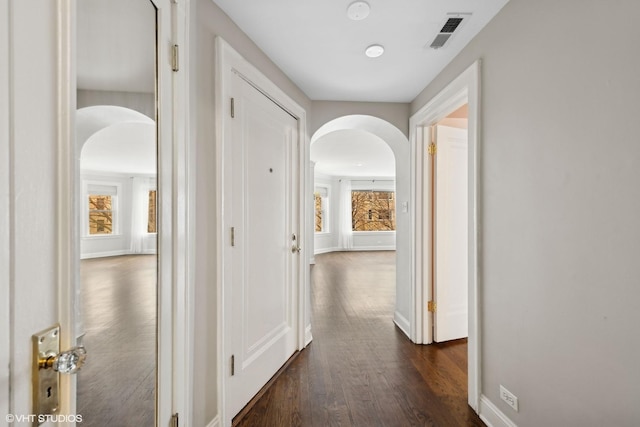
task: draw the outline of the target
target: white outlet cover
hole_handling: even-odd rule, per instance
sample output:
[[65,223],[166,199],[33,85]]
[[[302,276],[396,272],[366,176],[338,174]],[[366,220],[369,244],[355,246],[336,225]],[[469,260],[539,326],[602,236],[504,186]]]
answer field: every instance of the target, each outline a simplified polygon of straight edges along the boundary
[[500,385],[500,398],[506,403],[513,409],[517,412],[518,412],[518,398],[512,393],[504,387],[505,386]]

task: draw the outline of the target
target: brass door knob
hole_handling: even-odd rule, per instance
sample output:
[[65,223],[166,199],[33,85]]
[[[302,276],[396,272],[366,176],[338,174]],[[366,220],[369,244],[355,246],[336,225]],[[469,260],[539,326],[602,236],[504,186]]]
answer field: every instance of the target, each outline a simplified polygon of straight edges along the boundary
[[74,347],[58,354],[49,354],[44,357],[40,357],[39,364],[40,369],[51,369],[56,372],[68,374],[75,374],[83,366],[86,359],[86,351],[84,347],[80,346],[78,347]]
[[294,253],[300,253],[301,251],[301,247],[298,246],[294,244],[291,249],[291,252]]

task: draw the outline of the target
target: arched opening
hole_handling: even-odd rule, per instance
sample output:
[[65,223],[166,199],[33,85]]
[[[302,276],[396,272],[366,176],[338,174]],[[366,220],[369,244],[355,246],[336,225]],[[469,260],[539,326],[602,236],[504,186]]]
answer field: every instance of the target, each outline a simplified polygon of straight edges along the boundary
[[[78,204],[79,254],[79,282],[75,291],[78,303],[75,314],[76,326],[81,342],[92,356],[94,363],[86,365],[78,377],[77,406],[89,423],[98,421],[109,412],[108,402],[118,401],[122,389],[136,389],[125,403],[119,402],[123,412],[115,420],[123,420],[134,411],[144,425],[154,421],[155,412],[153,396],[156,388],[157,263],[158,228],[157,213],[157,134],[155,121],[138,111],[116,105],[95,105],[78,109],[76,113],[76,153],[79,160]],[[120,355],[117,361],[121,376],[117,387],[111,379],[113,369],[104,369],[114,363],[110,350],[124,347],[129,348],[129,352]],[[102,391],[98,397],[93,391],[98,388]],[[135,363],[140,359],[146,362]]]
[[[334,250],[387,250],[393,248],[396,254],[396,301],[393,317],[395,323],[407,336],[411,336],[412,299],[411,274],[411,218],[409,210],[409,202],[411,193],[409,143],[407,137],[396,127],[383,119],[366,115],[350,115],[331,120],[319,128],[311,138],[312,173],[319,172],[318,186],[314,180],[314,206],[314,216],[319,204],[322,209],[322,198],[326,197],[333,206],[325,210],[325,220],[329,228],[327,233],[322,232],[323,224],[314,217],[314,232],[314,248],[312,254]],[[345,216],[350,215],[345,206],[357,196],[354,191],[371,191],[373,200],[365,201],[365,231],[355,231],[349,239]],[[356,211],[351,210],[351,231],[356,229]],[[336,161],[331,165],[324,164],[329,158],[330,151]],[[371,222],[377,222],[383,230],[366,231],[378,227]],[[384,230],[391,225],[394,230]],[[320,159],[317,163],[313,164],[314,159]]]

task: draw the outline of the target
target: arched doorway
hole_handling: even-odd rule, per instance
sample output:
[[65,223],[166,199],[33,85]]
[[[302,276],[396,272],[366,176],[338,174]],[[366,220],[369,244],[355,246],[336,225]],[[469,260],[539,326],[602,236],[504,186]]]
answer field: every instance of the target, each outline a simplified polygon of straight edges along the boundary
[[[410,147],[407,137],[396,127],[387,121],[380,118],[368,115],[348,115],[331,120],[320,127],[313,135],[310,142],[312,147],[318,141],[334,132],[349,131],[356,131],[367,134],[371,137],[384,142],[391,150],[395,159],[395,222],[396,230],[395,237],[396,259],[396,305],[394,315],[394,322],[408,337],[412,337],[412,309],[413,305],[412,284],[412,252],[413,226],[410,212],[411,188],[410,172],[411,168]],[[308,235],[313,236],[313,228]],[[314,183],[311,176],[310,181]]]

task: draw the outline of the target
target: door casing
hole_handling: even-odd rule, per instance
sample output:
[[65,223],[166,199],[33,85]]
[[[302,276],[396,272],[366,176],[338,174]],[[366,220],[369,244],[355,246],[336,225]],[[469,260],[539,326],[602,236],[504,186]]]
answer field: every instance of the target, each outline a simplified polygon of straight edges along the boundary
[[479,235],[480,202],[478,198],[480,181],[479,161],[480,149],[480,60],[474,63],[428,102],[410,118],[410,139],[413,158],[411,181],[414,185],[413,222],[415,233],[414,243],[413,295],[414,304],[411,322],[416,326],[411,340],[419,344],[427,344],[432,342],[431,329],[431,318],[427,311],[427,303],[432,297],[429,287],[429,263],[425,262],[430,256],[428,243],[431,238],[427,220],[428,211],[425,207],[429,189],[424,187],[425,177],[430,173],[429,164],[425,161],[430,127],[464,104],[469,103],[468,132],[468,249],[468,272],[469,276],[468,301],[469,332],[468,345],[468,403],[477,412],[479,411],[481,391],[480,386],[480,345],[481,347],[479,293],[481,289],[478,265],[480,256]]
[[[225,358],[224,338],[229,329],[225,323],[224,288],[226,260],[224,255],[228,233],[225,229],[224,212],[224,149],[226,133],[230,126],[229,122],[231,111],[231,73],[237,74],[294,117],[298,122],[297,136],[298,140],[294,142],[298,145],[298,167],[300,179],[298,200],[303,201],[308,200],[304,193],[308,183],[308,163],[303,159],[307,159],[306,111],[238,53],[223,39],[219,35],[216,39],[216,178],[215,191],[216,195],[217,273],[217,319],[218,329],[217,350],[218,408],[222,426],[231,426],[232,414],[225,413],[225,378],[230,365]],[[306,302],[310,275],[307,259],[307,227],[304,222],[308,214],[308,203],[298,203],[300,223],[298,237],[301,249],[300,255],[297,259],[298,288],[296,306],[297,350],[305,348],[305,334]]]

